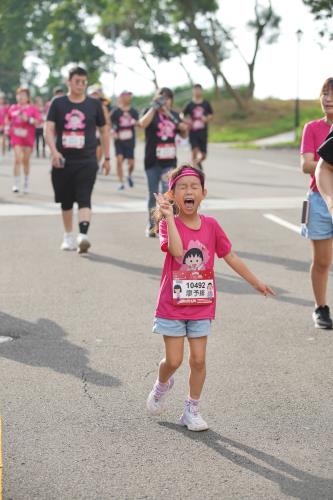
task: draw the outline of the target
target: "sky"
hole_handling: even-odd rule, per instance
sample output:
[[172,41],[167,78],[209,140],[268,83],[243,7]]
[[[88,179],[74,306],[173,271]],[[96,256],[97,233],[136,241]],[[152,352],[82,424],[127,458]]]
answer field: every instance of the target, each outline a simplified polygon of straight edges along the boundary
[[[281,16],[281,32],[277,43],[270,45],[263,44],[258,55],[255,73],[255,97],[260,98],[275,97],[283,99],[295,98],[297,92],[302,99],[317,99],[323,81],[329,76],[333,76],[333,42],[323,44],[318,34],[320,23],[316,23],[313,16],[301,0],[272,0],[273,9]],[[112,72],[102,74],[101,81],[106,95],[118,94],[123,90],[129,90],[138,95],[148,94],[154,91],[154,87],[147,76],[147,69],[140,59],[136,48],[123,48],[118,46],[115,55],[117,62],[115,79]],[[220,0],[219,18],[227,25],[234,27],[234,33],[238,44],[246,55],[250,58],[253,49],[254,37],[246,28],[247,21],[253,17],[254,0]],[[183,69],[176,62],[160,63],[153,62],[157,70],[157,75],[160,86],[175,87],[189,82]],[[230,82],[234,85],[248,83],[248,68],[236,52],[232,52],[231,57],[223,63],[222,68]],[[192,55],[184,56],[184,61],[194,81],[202,84],[204,88],[212,87],[213,82],[209,71],[197,63]],[[299,29],[304,32],[301,41],[298,45],[296,33]],[[261,4],[267,4],[267,0],[261,0]],[[299,74],[297,70],[297,61],[299,61]],[[299,85],[297,85],[297,73],[299,76]],[[103,43],[97,40],[104,49]]]

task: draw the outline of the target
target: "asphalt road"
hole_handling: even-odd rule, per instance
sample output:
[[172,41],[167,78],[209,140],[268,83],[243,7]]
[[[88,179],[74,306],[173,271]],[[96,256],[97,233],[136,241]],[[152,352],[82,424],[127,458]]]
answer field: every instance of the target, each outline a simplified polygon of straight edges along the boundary
[[[135,189],[117,193],[115,176],[98,179],[94,199],[96,210],[90,234],[93,245],[88,258],[59,251],[62,235],[60,218],[52,200],[47,161],[34,159],[29,196],[11,194],[11,157],[0,161],[0,334],[14,340],[0,344],[1,410],[3,424],[4,500],[215,499],[333,499],[332,370],[333,332],[314,330],[311,318],[313,303],[308,274],[310,247],[295,230],[299,224],[301,201],[306,192],[307,179],[299,170],[296,151],[233,151],[217,145],[211,147],[206,169],[209,194],[206,209],[219,220],[232,241],[234,249],[258,275],[278,292],[277,299],[266,299],[258,295],[220,260],[217,265],[218,308],[208,351],[208,375],[202,399],[202,412],[211,429],[203,433],[192,433],[177,425],[187,391],[186,384],[188,369],[185,363],[179,370],[168,409],[162,418],[150,418],[145,411],[145,399],[156,377],[157,365],[163,353],[162,339],[150,333],[163,259],[156,240],[145,239],[145,179],[142,167],[142,148],[139,148]],[[328,296],[333,297],[332,276]]]

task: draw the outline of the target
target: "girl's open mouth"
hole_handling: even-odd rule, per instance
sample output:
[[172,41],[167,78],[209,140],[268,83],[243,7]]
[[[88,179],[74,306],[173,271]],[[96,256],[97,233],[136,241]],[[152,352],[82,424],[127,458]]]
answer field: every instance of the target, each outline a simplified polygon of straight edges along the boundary
[[184,204],[185,208],[190,209],[192,209],[194,206],[194,199],[192,198],[185,198],[184,200]]

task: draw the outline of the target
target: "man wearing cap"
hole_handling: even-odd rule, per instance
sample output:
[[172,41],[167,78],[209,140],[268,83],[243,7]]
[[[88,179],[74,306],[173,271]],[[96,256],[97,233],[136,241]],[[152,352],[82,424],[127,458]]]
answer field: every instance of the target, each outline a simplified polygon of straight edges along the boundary
[[128,168],[128,173],[127,180],[129,187],[133,187],[134,184],[132,176],[135,164],[134,158],[135,142],[135,127],[138,123],[139,115],[137,110],[131,106],[132,94],[131,92],[125,90],[120,94],[118,107],[113,110],[111,116],[117,166],[117,173],[119,181],[118,191],[125,190],[123,167],[124,160],[127,160]]
[[168,191],[168,174],[171,169],[175,168],[177,164],[176,147],[176,135],[180,134],[182,138],[187,136],[188,125],[180,119],[179,114],[172,109],[173,103],[173,93],[171,89],[163,86],[157,93],[151,105],[144,113],[139,122],[140,126],[145,129],[145,158],[144,160],[148,186],[148,225],[146,229],[146,236],[152,238],[156,236],[154,229],[154,221],[152,215],[152,209],[156,206],[155,193]]

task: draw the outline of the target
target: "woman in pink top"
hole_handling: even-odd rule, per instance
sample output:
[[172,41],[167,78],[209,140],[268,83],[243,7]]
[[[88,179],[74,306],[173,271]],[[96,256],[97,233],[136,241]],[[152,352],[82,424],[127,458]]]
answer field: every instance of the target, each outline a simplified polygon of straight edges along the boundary
[[324,116],[323,118],[307,123],[304,128],[301,146],[301,161],[303,172],[310,176],[310,185],[308,195],[308,214],[306,223],[302,225],[302,234],[311,241],[312,251],[311,277],[312,285],[315,301],[315,308],[312,315],[313,320],[316,328],[328,329],[332,329],[332,321],[326,295],[328,278],[332,260],[333,222],[324,200],[318,190],[315,177],[315,172],[318,161],[320,158],[317,151],[319,147],[325,140],[330,131],[333,121],[333,78],[329,78],[324,82],[320,94],[320,100]]
[[[181,421],[182,425],[193,431],[200,431],[208,429],[208,425],[200,415],[198,405],[206,374],[205,362],[207,337],[210,333],[211,323],[215,316],[216,298],[216,289],[214,277],[214,260],[215,254],[226,261],[228,265],[263,295],[275,295],[271,289],[256,278],[242,261],[231,249],[231,243],[217,221],[212,217],[199,215],[198,210],[200,204],[206,195],[205,178],[202,171],[190,165],[183,165],[170,172],[169,191],[164,195],[155,195],[158,206],[155,213],[155,219],[159,228],[161,249],[166,255],[161,281],[153,329],[154,333],[163,335],[165,346],[165,358],[160,362],[157,380],[147,399],[147,407],[150,415],[159,415],[165,409],[165,399],[174,382],[173,375],[182,362],[184,350],[184,337],[188,338],[190,354],[189,361],[190,368],[189,391]],[[176,208],[177,216],[173,215]]]
[[17,104],[12,105],[9,109],[8,115],[8,119],[10,126],[10,136],[11,144],[14,150],[15,159],[14,166],[14,179],[13,192],[17,194],[20,190],[20,182],[21,166],[23,167],[24,175],[24,193],[28,193],[28,187],[30,168],[30,158],[35,139],[35,127],[42,119],[41,115],[36,106],[30,103],[30,93],[28,89],[22,88],[18,88],[16,94]]

